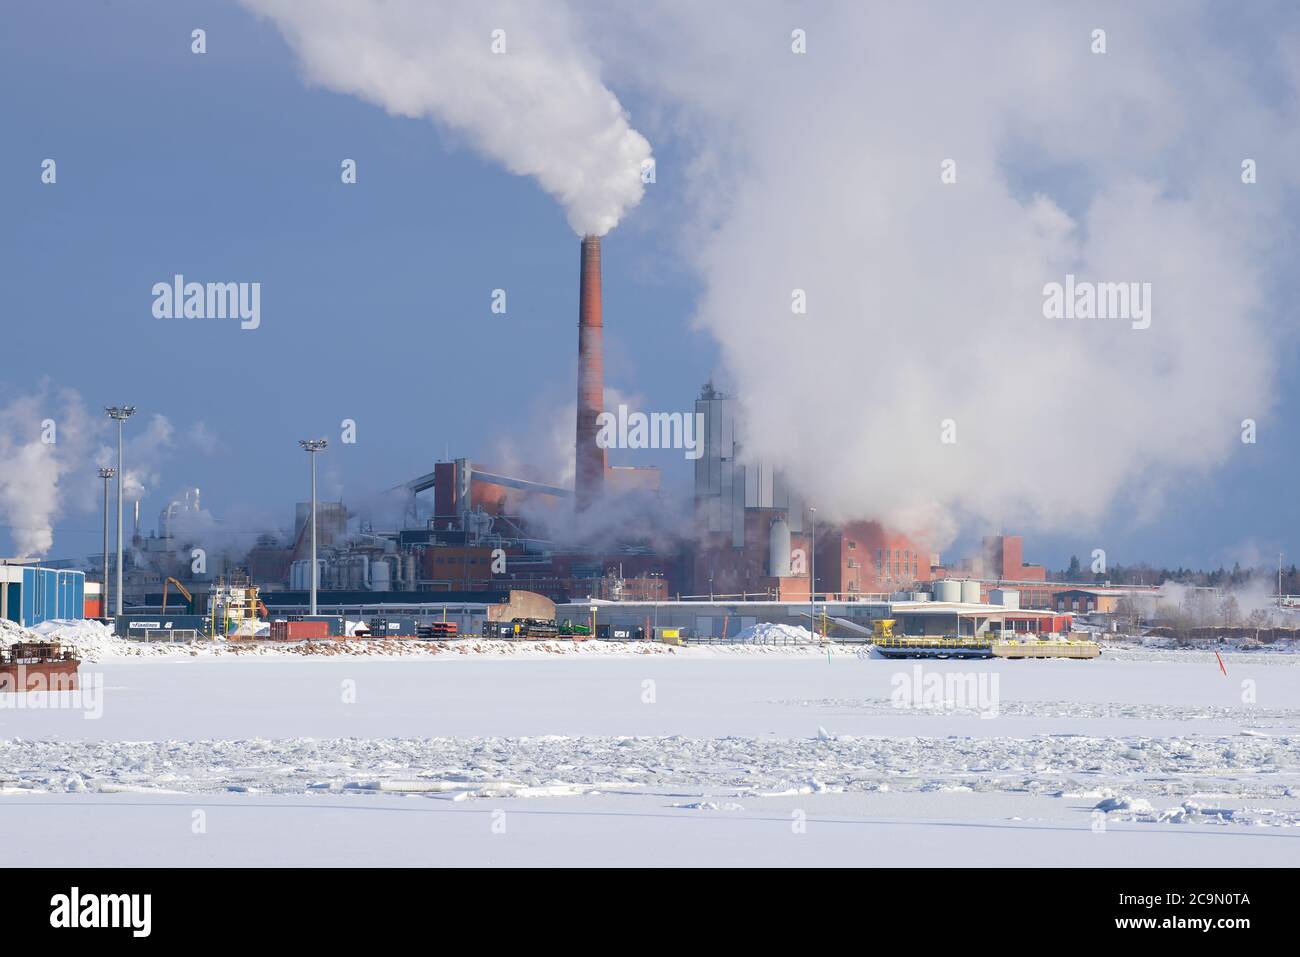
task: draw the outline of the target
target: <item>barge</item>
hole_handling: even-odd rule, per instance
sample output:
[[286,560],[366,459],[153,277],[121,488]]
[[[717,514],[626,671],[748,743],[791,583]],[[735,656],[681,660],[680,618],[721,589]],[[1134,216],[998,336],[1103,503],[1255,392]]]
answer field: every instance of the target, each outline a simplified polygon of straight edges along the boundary
[[1095,641],[1063,639],[1034,640],[1006,639],[989,636],[965,637],[941,636],[884,636],[874,639],[874,647],[882,656],[890,658],[978,658],[1041,659],[1052,658],[1091,659],[1100,656],[1100,647]]
[[882,636],[874,639],[873,644],[878,653],[887,658],[993,658],[992,640],[984,638],[925,636]]
[[18,642],[6,649],[0,649],[0,693],[15,693],[77,690],[80,659],[70,652],[62,651],[58,642]]

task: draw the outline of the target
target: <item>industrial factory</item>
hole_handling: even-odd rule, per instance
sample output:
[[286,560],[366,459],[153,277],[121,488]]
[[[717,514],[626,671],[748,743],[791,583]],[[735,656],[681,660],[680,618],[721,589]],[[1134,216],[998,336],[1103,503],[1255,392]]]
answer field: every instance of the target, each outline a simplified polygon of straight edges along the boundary
[[[266,532],[245,550],[208,545],[199,488],[188,490],[161,510],[154,531],[142,529],[139,501],[132,504],[130,540],[119,540],[121,564],[108,548],[89,559],[84,608],[89,615],[124,615],[127,631],[164,628],[167,614],[194,631],[231,635],[262,617],[401,620],[412,636],[427,622],[454,623],[461,633],[480,634],[508,610],[530,602],[526,620],[567,622],[575,634],[724,639],[760,621],[799,624],[850,639],[872,633],[873,622],[888,620],[910,634],[977,634],[989,628],[1047,634],[1070,629],[1057,597],[1065,586],[1047,582],[1043,567],[1024,563],[1022,539],[1009,535],[986,539],[980,555],[948,568],[937,554],[876,520],[819,525],[815,508],[778,467],[747,457],[737,400],[706,382],[692,409],[701,429],[694,461],[693,504],[674,507],[663,498],[658,468],[611,463],[599,429],[604,406],[601,240],[587,235],[579,245],[578,364],[573,488],[547,481],[547,476],[514,474],[467,457],[448,457],[415,477],[388,476],[401,521],[384,528],[342,502],[315,499],[295,503],[291,532]],[[108,528],[108,468],[105,477],[105,524]],[[302,443],[313,454],[326,443]],[[617,535],[586,529],[619,527]]]

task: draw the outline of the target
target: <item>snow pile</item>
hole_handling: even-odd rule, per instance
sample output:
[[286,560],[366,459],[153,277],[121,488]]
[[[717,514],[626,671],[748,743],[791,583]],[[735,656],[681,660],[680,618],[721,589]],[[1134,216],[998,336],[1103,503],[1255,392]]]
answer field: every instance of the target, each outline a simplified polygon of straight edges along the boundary
[[27,629],[8,619],[0,618],[0,649],[4,649],[16,643],[38,641],[41,636],[31,630]]
[[1094,809],[1107,813],[1119,812],[1128,816],[1138,818],[1149,818],[1154,816],[1154,808],[1148,801],[1125,794],[1108,796],[1096,804]]
[[[111,627],[95,620],[47,620],[27,629],[10,621],[0,620],[0,647],[7,647],[17,642],[57,642],[63,651],[72,653],[83,661],[97,662],[107,657],[117,657],[147,653],[158,653],[164,646],[155,645],[143,651],[143,643],[127,641],[116,636]],[[178,645],[171,653],[188,646]]]
[[820,643],[823,639],[818,635],[804,627],[777,623],[763,622],[746,628],[741,631],[731,640],[740,644],[775,645],[803,645]]
[[1157,813],[1149,801],[1123,794],[1117,796],[1107,789],[1105,798],[1094,807],[1123,821],[1147,823],[1208,823],[1227,824],[1238,820],[1259,826],[1275,826],[1290,827],[1300,824],[1300,813],[1257,808],[1243,809],[1243,817],[1239,818],[1237,809],[1218,806],[1208,806],[1192,800],[1186,800],[1179,805]]
[[110,625],[91,619],[76,620],[49,620],[33,626],[32,632],[45,640],[60,642],[62,650],[71,652],[84,661],[97,663],[105,658],[128,656],[191,653],[190,645],[179,643],[148,643],[124,639],[117,636]]
[[[681,647],[651,641],[617,642],[561,639],[530,641],[513,641],[468,637],[439,641],[353,637],[292,642],[281,642],[198,638],[191,642],[145,641],[117,637],[112,627],[95,620],[60,620],[44,622],[29,630],[7,621],[0,621],[0,648],[18,641],[54,640],[86,662],[99,662],[107,658],[158,657],[203,657],[226,655],[261,657],[430,657],[448,653],[470,656],[501,657],[621,657],[655,655],[678,655],[710,657],[780,654],[824,654],[820,638],[804,628],[764,623],[748,629],[726,643]],[[851,654],[862,650],[831,646],[836,653]],[[258,639],[265,639],[266,625],[257,632]]]

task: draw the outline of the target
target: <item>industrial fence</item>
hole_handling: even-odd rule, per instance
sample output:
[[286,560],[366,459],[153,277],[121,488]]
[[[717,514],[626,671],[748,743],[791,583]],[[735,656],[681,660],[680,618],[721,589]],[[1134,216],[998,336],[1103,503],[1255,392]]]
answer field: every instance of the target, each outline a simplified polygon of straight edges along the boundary
[[143,639],[137,639],[147,642],[189,642],[197,640],[200,634],[196,629],[148,629],[143,632]]
[[760,638],[742,638],[736,635],[726,636],[700,635],[684,637],[682,640],[684,644],[720,645],[805,646],[822,642],[834,643],[835,639],[818,635],[812,640],[785,633],[775,632]]

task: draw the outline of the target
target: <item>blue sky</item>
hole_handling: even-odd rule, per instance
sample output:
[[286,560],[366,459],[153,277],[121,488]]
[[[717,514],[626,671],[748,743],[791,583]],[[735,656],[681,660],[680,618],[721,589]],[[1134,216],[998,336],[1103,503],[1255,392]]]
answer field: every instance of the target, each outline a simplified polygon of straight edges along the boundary
[[[543,459],[556,414],[573,400],[578,243],[557,204],[528,179],[508,174],[429,121],[394,117],[360,100],[305,85],[293,56],[273,26],[225,3],[55,2],[13,6],[0,39],[0,100],[6,129],[0,157],[0,255],[8,315],[1,347],[0,403],[49,385],[75,388],[90,408],[123,401],[167,416],[176,432],[171,448],[158,453],[158,481],[144,504],[146,529],[169,497],[184,486],[202,486],[206,505],[233,528],[266,520],[284,526],[306,485],[307,463],[295,440],[316,434],[337,438],[340,419],[357,420],[359,444],[333,447],[322,462],[323,488],[358,498],[428,470],[445,452],[496,461],[503,442],[525,461]],[[1260,420],[1268,440],[1234,453],[1222,469],[1175,485],[1157,516],[1140,524],[1122,504],[1093,528],[1030,537],[1026,557],[1057,566],[1105,541],[1112,561],[1213,564],[1296,551],[1300,428],[1286,411],[1300,407],[1292,317],[1280,316],[1278,412]],[[645,409],[686,409],[721,358],[714,339],[693,325],[700,281],[681,259],[679,208],[651,191],[605,242],[606,385],[638,398]],[[245,332],[233,324],[159,321],[151,316],[150,286],[179,272],[196,281],[261,281],[262,328]],[[56,522],[54,557],[80,557],[99,548],[98,513],[71,502]],[[661,182],[689,159],[680,141],[653,137]],[[664,466],[670,486],[686,488],[690,465],[677,454],[631,462]],[[342,186],[338,166],[344,157],[359,161],[359,184]],[[507,316],[490,313],[490,292],[499,286],[509,293]],[[190,54],[190,30],[207,29],[208,54]],[[40,161],[58,161],[58,185],[40,184]],[[637,92],[615,89],[635,122],[642,104]],[[983,528],[968,528],[952,549],[960,553]],[[216,445],[191,440],[200,422]],[[1102,425],[1080,440],[1106,442]],[[1295,296],[1294,285],[1273,288],[1275,296]]]

